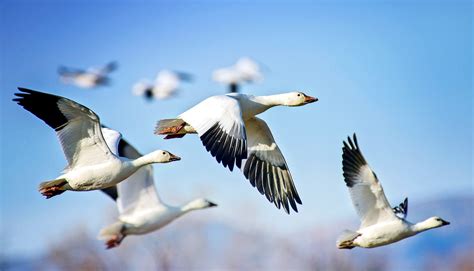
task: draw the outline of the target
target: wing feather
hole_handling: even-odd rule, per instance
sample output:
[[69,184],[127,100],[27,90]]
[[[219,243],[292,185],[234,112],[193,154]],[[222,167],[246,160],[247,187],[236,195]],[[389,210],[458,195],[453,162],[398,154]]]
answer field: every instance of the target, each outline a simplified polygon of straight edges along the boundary
[[408,209],[408,198],[405,198],[404,201],[397,206],[393,208],[392,209],[395,214],[400,218],[404,219],[407,217]]
[[290,211],[290,206],[297,213],[297,204],[302,204],[301,200],[294,185],[292,177],[282,153],[277,145],[267,124],[261,119],[255,117],[244,122],[247,129],[249,158],[244,161],[243,174],[255,188],[271,202],[273,202],[278,209],[282,206],[288,214]]
[[225,167],[228,167],[232,172],[234,165],[241,166],[241,161],[247,157],[247,146],[246,131],[240,106],[238,102],[235,98],[224,95],[211,97],[203,101],[182,114],[179,117],[195,129],[207,151],[220,163]]
[[60,143],[67,160],[69,168],[100,163],[106,160],[116,158],[107,145],[101,131],[100,121],[98,116],[90,109],[78,103],[63,97],[36,91],[24,88],[18,88],[22,92],[14,94],[18,97],[13,100],[39,118],[56,131]]
[[345,183],[349,190],[353,204],[361,220],[361,228],[376,224],[381,221],[396,219],[396,217],[385,195],[382,187],[375,173],[370,168],[362,154],[359,148],[356,136],[354,133],[353,141],[349,136],[347,142],[343,142],[343,174]]

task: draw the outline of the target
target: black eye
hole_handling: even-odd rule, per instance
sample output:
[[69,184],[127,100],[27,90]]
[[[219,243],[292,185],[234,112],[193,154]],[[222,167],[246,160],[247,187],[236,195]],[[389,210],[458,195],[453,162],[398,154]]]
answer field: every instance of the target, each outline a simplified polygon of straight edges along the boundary
[[161,153],[164,155],[167,153],[165,152]]
[[300,94],[296,95],[299,97],[302,95]]

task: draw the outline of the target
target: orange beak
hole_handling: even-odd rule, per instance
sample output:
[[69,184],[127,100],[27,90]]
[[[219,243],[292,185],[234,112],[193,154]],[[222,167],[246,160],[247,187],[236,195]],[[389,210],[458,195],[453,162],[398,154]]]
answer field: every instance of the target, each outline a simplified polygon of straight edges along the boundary
[[305,100],[303,101],[307,104],[308,103],[312,103],[318,101],[318,98],[313,97],[305,95]]

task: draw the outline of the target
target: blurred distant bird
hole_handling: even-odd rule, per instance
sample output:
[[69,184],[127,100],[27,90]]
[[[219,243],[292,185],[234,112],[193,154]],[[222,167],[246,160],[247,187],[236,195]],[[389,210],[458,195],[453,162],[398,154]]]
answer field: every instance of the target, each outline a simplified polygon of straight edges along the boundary
[[[92,111],[86,107],[69,99],[62,97],[23,88],[18,89],[22,92],[14,94],[18,97],[13,100],[39,118],[56,131],[58,137],[68,162],[67,166],[62,175],[51,181],[44,182],[39,185],[40,193],[48,198],[61,194],[67,190],[78,191],[83,191],[101,189],[117,184],[127,178],[141,167],[154,163],[165,163],[180,160],[180,158],[166,151],[158,150],[133,160],[125,159],[116,156],[107,145],[102,134],[99,117]],[[112,131],[110,136],[117,142],[112,146],[117,146],[121,136],[118,132]]]
[[144,96],[146,100],[161,99],[165,99],[175,94],[178,90],[181,82],[189,82],[192,80],[192,76],[190,74],[181,72],[176,72],[167,70],[163,70],[158,73],[154,83],[144,79],[135,84],[132,91],[134,95],[140,96]]
[[405,220],[408,209],[408,201],[407,199],[400,205],[392,209],[385,195],[382,187],[376,175],[368,165],[359,148],[355,133],[352,139],[348,137],[348,143],[344,142],[343,153],[343,173],[345,182],[348,188],[354,205],[361,220],[360,228],[356,232],[347,230],[341,235],[337,241],[338,248],[343,249],[351,249],[357,246],[367,248],[371,248],[390,244],[427,230],[451,224],[450,223],[438,217],[432,217],[420,223],[413,224]]
[[75,69],[62,66],[58,68],[58,72],[62,81],[68,84],[72,84],[82,88],[91,88],[108,85],[110,82],[109,73],[117,69],[118,65],[116,62],[111,62],[103,67],[99,68],[90,68],[87,70]]
[[[153,169],[151,165],[143,167],[129,177],[124,181],[103,191],[116,201],[120,215],[118,221],[102,229],[99,235],[99,238],[106,241],[107,248],[112,248],[118,246],[127,235],[134,235],[145,234],[159,229],[163,227],[179,217],[191,211],[217,206],[218,205],[205,199],[196,199],[182,206],[177,207],[168,205],[162,202],[156,190],[153,178]],[[135,159],[141,157],[141,154],[125,140],[121,139],[118,145],[118,153],[113,153],[125,159]],[[113,134],[108,133],[106,129],[103,133],[106,141],[110,148],[114,151],[115,138]]]
[[290,92],[283,94],[264,96],[255,96],[235,93],[210,97],[183,113],[175,119],[165,119],[158,122],[155,133],[159,135],[166,135],[165,139],[182,137],[188,133],[197,133],[205,147],[217,161],[232,171],[235,163],[242,170],[245,176],[250,182],[263,195],[278,208],[282,205],[286,212],[289,213],[289,205],[297,212],[296,203],[301,203],[286,162],[274,139],[270,130],[265,122],[255,116],[275,106],[302,106],[316,101],[319,99],[308,96],[301,92]]
[[239,59],[235,64],[229,67],[221,68],[214,71],[212,76],[214,81],[221,83],[229,85],[229,92],[234,93],[239,91],[239,85],[244,82],[249,82],[247,83],[255,82],[263,80],[259,65],[253,60],[249,58],[245,57]]

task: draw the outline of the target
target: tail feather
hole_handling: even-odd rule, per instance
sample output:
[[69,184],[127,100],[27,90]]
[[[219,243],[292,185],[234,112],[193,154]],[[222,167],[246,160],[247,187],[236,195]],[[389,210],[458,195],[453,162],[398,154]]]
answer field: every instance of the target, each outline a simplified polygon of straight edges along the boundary
[[48,181],[40,183],[39,187],[38,189],[40,193],[48,199],[63,193],[67,190],[65,186],[69,183],[64,179],[58,179],[56,180]]
[[337,247],[340,249],[351,249],[355,247],[355,246],[353,243],[354,240],[362,234],[353,231],[347,230],[345,230],[339,237],[337,240]]

